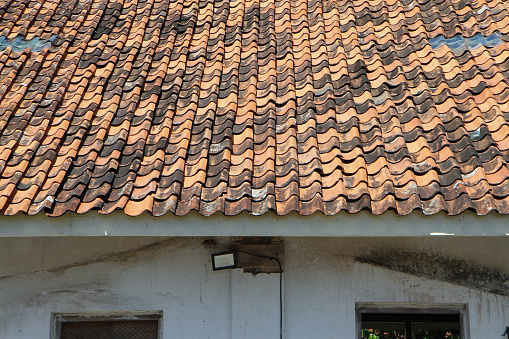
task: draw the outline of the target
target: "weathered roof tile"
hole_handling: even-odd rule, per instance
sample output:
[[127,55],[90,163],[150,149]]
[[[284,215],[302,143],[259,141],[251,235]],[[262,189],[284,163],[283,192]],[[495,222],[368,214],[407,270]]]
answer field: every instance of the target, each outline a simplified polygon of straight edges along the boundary
[[126,1],[87,0],[37,3],[16,2],[0,11],[0,211],[5,214],[46,212],[54,217],[69,211],[84,213],[93,209],[105,214],[121,208],[129,215],[174,213],[182,216],[195,209],[205,216],[220,212],[233,216],[245,211],[258,215],[266,212],[334,215],[342,210],[354,213],[365,208],[378,215],[390,209],[404,215],[416,209],[430,215],[443,210],[454,215],[470,208],[483,215],[492,210],[509,214],[509,10],[500,0],[472,4],[464,1],[337,0],[191,1]]

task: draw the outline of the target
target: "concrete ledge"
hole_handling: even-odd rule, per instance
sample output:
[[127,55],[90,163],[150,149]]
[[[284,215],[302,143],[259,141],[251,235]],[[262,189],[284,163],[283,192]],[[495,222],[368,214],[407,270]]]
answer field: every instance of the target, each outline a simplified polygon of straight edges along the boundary
[[47,236],[431,236],[447,236],[451,235],[472,236],[504,236],[509,234],[509,217],[492,212],[484,216],[479,216],[472,212],[466,212],[456,216],[447,216],[444,212],[431,216],[426,216],[416,211],[404,217],[391,212],[376,216],[364,211],[356,214],[341,213],[332,217],[316,214],[309,216],[301,216],[296,213],[292,213],[286,216],[277,216],[270,212],[260,216],[254,216],[244,213],[234,217],[219,215],[204,217],[194,212],[184,217],[169,215],[153,217],[146,213],[136,217],[128,217],[121,210],[108,215],[101,215],[93,211],[83,215],[69,213],[57,218],[51,218],[41,214],[34,216],[19,215],[8,217],[0,217],[0,237]]

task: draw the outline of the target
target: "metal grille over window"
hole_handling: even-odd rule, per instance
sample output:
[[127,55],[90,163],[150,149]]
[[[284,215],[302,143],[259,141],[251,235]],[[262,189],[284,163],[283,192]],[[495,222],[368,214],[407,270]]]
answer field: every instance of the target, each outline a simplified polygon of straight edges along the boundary
[[460,326],[460,314],[418,314],[382,313],[362,313],[362,319],[361,338],[366,339],[461,339]]
[[158,320],[138,320],[136,321],[89,321],[63,322],[61,330],[61,339],[158,339]]

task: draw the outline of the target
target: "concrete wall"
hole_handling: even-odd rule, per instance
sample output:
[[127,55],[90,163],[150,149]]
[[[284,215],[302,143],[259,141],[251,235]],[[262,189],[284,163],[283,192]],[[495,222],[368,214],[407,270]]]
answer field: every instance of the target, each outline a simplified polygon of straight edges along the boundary
[[[279,338],[279,278],[277,274],[246,275],[240,269],[212,272],[209,254],[228,248],[231,238],[218,238],[218,245],[203,244],[204,238],[61,238],[3,238],[0,243],[0,339],[50,338],[52,313],[140,311],[163,311],[163,338],[218,338],[262,338]],[[505,242],[495,238],[483,240],[486,249],[473,248],[469,251],[453,251],[454,247],[473,246],[472,238],[448,238],[446,242],[424,238],[410,240],[403,238],[285,238],[284,304],[285,338],[330,338],[355,339],[355,303],[407,303],[466,304],[470,338],[499,338],[509,323],[509,297],[470,287],[466,284],[445,282],[439,275],[433,279],[418,272],[405,273],[406,267],[386,268],[383,264],[360,262],[363,254],[377,252],[381,249],[392,249],[392,253],[434,253],[441,257],[495,270],[503,277],[507,272],[507,264],[500,256],[507,258]],[[490,268],[489,256],[494,259]],[[477,249],[478,255],[470,254]]]
[[509,236],[509,227],[506,216],[493,212],[480,216],[471,211],[466,211],[456,216],[449,216],[443,212],[428,216],[416,210],[405,216],[398,215],[392,210],[380,215],[374,215],[365,210],[354,214],[342,211],[334,216],[326,216],[321,213],[315,213],[309,216],[303,217],[296,212],[292,212],[284,216],[279,216],[269,213],[254,217],[246,211],[232,218],[219,213],[209,217],[202,216],[196,211],[191,212],[184,217],[179,217],[169,213],[159,217],[151,216],[146,212],[134,218],[127,216],[121,209],[107,215],[101,215],[96,212],[81,214],[67,213],[57,218],[48,217],[42,213],[28,217],[22,213],[12,216],[0,218],[0,237],[47,236],[220,236],[378,236],[418,236],[441,235],[470,236]]

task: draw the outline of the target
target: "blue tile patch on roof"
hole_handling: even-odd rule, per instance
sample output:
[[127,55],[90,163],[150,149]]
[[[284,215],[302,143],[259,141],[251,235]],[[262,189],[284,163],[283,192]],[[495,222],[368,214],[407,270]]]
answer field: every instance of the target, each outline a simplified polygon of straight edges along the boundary
[[455,55],[460,55],[467,50],[473,50],[478,48],[482,46],[489,48],[495,47],[503,43],[502,34],[498,31],[486,37],[485,37],[480,33],[475,34],[471,37],[463,37],[462,35],[458,34],[450,38],[445,38],[444,35],[440,35],[434,38],[429,39],[430,44],[433,49],[437,49],[445,45],[449,47]]
[[54,35],[47,39],[41,39],[40,37],[36,37],[30,40],[26,40],[19,36],[14,39],[8,39],[4,36],[0,37],[0,51],[4,51],[6,49],[10,46],[14,52],[20,52],[28,48],[33,52],[39,52],[45,48],[49,48],[52,42],[58,35]]

